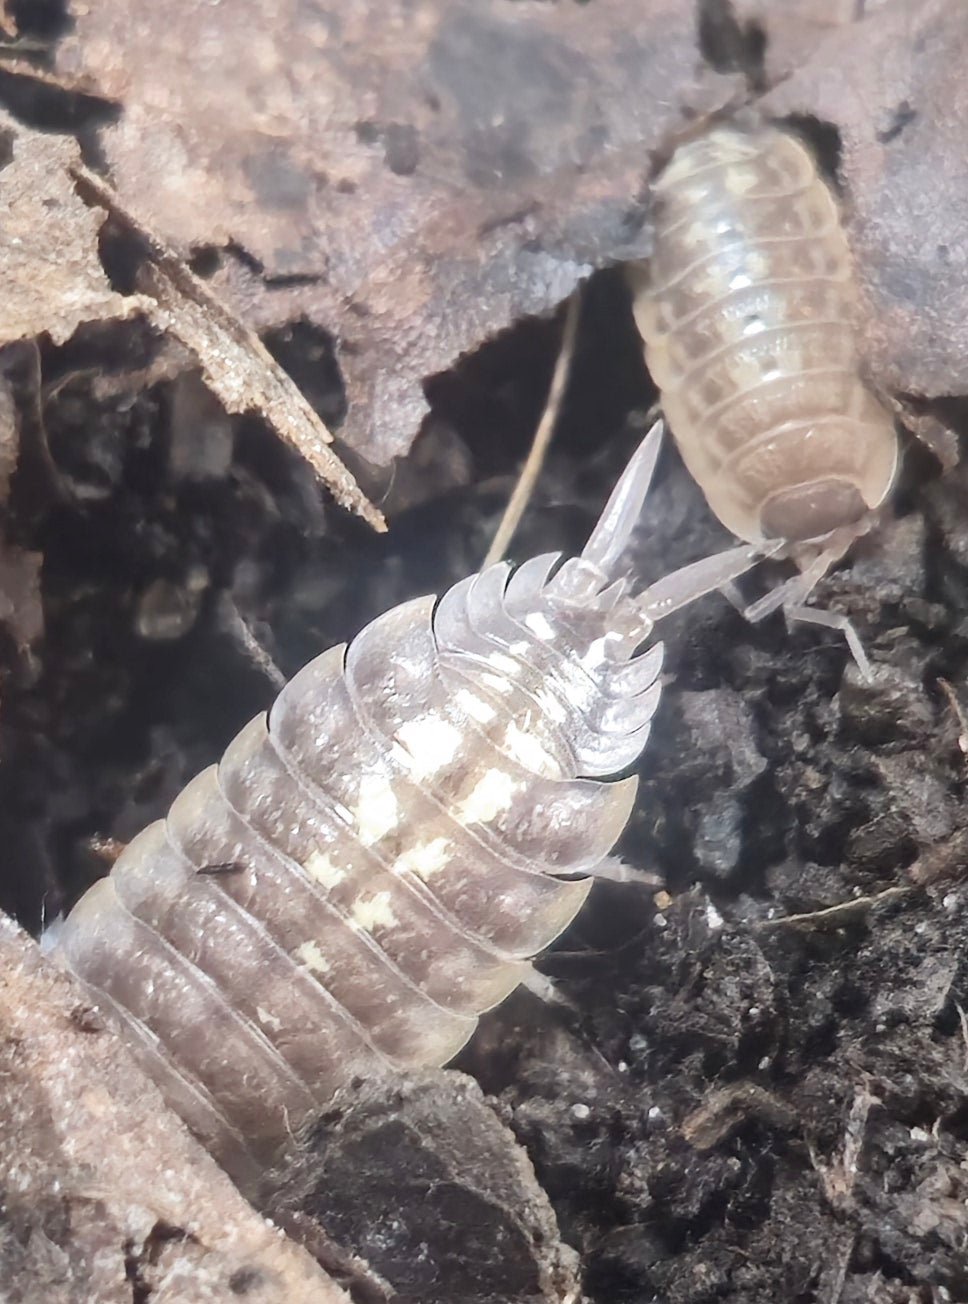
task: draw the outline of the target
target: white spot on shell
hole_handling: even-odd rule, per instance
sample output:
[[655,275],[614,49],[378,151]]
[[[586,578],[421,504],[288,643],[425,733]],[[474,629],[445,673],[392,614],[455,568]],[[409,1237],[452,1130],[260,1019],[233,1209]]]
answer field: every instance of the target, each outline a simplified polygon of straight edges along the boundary
[[480,723],[489,723],[496,714],[495,708],[468,690],[462,689],[455,694],[457,704],[466,714]]
[[307,875],[328,891],[340,884],[345,877],[345,871],[333,864],[331,856],[316,849],[309,855],[303,865]]
[[355,925],[365,931],[371,931],[376,927],[391,928],[398,922],[392,908],[390,891],[381,891],[368,898],[359,898],[353,906],[350,917]]
[[524,624],[542,640],[550,641],[555,638],[554,628],[543,614],[539,612],[532,612],[525,617]]
[[399,810],[396,795],[388,778],[382,774],[367,774],[361,778],[357,804],[353,813],[361,842],[368,846],[376,842],[398,824]]
[[506,675],[513,676],[517,674],[519,669],[518,664],[514,659],[500,652],[493,652],[488,655],[487,660],[492,667]]
[[453,724],[434,716],[430,715],[402,724],[396,733],[411,757],[410,771],[418,778],[430,775],[452,760],[461,745],[461,733]]
[[330,970],[330,965],[323,954],[317,941],[311,940],[301,944],[296,950],[295,955],[299,962],[308,969],[318,974],[325,974]]
[[416,845],[398,858],[393,865],[394,872],[399,874],[411,872],[422,878],[429,877],[444,867],[450,859],[453,846],[447,837],[438,837],[429,842]]
[[266,1027],[275,1032],[278,1032],[282,1026],[281,1021],[269,1011],[260,1006],[256,1006],[256,1011],[259,1021]]
[[553,759],[534,735],[522,729],[513,721],[507,725],[504,747],[505,752],[535,774],[555,776],[559,771]]
[[492,769],[487,771],[474,788],[459,805],[456,811],[458,818],[464,823],[487,823],[510,805],[516,786],[513,776],[499,769]]

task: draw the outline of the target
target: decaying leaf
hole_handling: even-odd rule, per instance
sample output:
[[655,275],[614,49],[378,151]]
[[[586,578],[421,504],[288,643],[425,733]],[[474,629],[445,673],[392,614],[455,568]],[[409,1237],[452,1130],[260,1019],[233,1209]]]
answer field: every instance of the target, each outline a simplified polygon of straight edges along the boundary
[[771,114],[806,114],[837,127],[842,147],[842,170],[847,189],[851,239],[871,303],[865,345],[871,372],[885,388],[929,396],[964,393],[968,383],[968,169],[964,144],[968,127],[968,92],[964,72],[968,58],[968,25],[962,0],[892,0],[860,22],[833,29],[818,45],[812,59],[768,96],[763,105]]
[[384,462],[408,449],[425,407],[419,382],[525,313],[542,313],[561,301],[595,265],[648,252],[642,189],[654,151],[692,114],[712,111],[743,92],[743,79],[704,70],[696,45],[694,10],[678,0],[619,0],[607,5],[506,4],[500,0],[326,1],[309,7],[289,0],[239,0],[228,23],[222,7],[190,0],[145,9],[114,2],[73,6],[75,25],[55,54],[59,73],[125,105],[118,122],[100,132],[100,146],[120,196],[180,252],[219,252],[213,282],[234,309],[259,331],[300,317],[335,336],[350,401],[344,435],[370,461]]
[[0,206],[3,212],[0,241],[0,345],[46,333],[58,344],[70,338],[81,323],[125,316],[136,307],[111,288],[98,257],[98,235],[105,213],[82,202],[68,169],[78,158],[77,145],[70,139],[24,131],[10,119],[0,115]]
[[332,437],[317,414],[258,338],[223,306],[216,295],[191,270],[129,211],[103,181],[77,163],[71,169],[82,190],[143,242],[146,256],[139,269],[139,305],[161,331],[181,341],[201,364],[207,384],[231,413],[259,412],[279,435],[304,457],[342,505],[357,512],[378,530],[386,529],[381,514],[361,493],[349,471],[328,447]]
[[347,1297],[306,1255],[259,1217],[164,1106],[158,1093],[138,1072],[121,1045],[87,1006],[80,988],[42,964],[36,948],[4,917],[0,917],[0,1188],[4,1193],[3,1229],[0,1233],[0,1279],[4,1299],[62,1304],[82,1300],[108,1304],[131,1304],[131,1299],[251,1302],[255,1304],[348,1304]]
[[[108,185],[82,167],[74,141],[28,132],[5,118],[0,120],[0,167],[0,201],[8,215],[0,231],[0,293],[4,306],[0,321],[0,344],[48,334],[56,344],[68,340],[82,323],[141,314],[188,347],[203,369],[208,383],[230,412],[257,412],[306,459],[339,502],[382,530],[382,517],[361,492],[349,472],[327,446],[332,438],[319,416],[257,338],[230,313],[204,284],[118,201]],[[111,288],[99,257],[98,240],[108,215],[140,240],[144,293],[123,295]]]

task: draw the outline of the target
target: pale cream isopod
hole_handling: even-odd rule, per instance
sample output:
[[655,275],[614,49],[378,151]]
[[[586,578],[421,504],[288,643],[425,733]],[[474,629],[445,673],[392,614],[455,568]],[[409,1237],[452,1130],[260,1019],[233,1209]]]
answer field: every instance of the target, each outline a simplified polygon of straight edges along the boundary
[[867,658],[846,618],[802,605],[821,576],[869,526],[892,488],[898,462],[898,441],[892,417],[862,380],[857,342],[858,287],[838,205],[807,146],[788,132],[768,125],[749,128],[724,125],[680,146],[654,184],[654,250],[649,262],[632,269],[635,317],[668,423],[685,462],[719,519],[740,538],[752,543],[783,541],[801,573],[746,610],[753,621],[782,606],[789,617],[843,628],[861,669],[869,673]]

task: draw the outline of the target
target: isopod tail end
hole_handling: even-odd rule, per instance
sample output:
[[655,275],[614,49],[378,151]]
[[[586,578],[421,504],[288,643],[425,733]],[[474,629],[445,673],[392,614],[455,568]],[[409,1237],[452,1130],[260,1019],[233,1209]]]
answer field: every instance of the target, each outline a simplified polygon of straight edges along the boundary
[[582,560],[594,566],[608,578],[618,577],[620,563],[641,515],[641,510],[650,487],[661,446],[664,429],[661,417],[652,426],[633,455],[615,486],[602,513],[581,555]]

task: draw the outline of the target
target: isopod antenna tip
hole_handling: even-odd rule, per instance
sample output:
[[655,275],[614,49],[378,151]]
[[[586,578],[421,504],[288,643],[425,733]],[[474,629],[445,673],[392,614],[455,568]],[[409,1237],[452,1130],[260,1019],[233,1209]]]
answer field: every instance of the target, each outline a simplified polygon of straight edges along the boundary
[[660,417],[652,426],[633,455],[615,486],[602,513],[581,554],[581,559],[594,566],[608,578],[619,578],[621,563],[641,516],[642,508],[650,487],[661,448],[664,426]]
[[[589,573],[611,581],[624,579],[628,572],[628,548],[641,518],[643,506],[651,485],[662,444],[664,424],[660,417],[652,426],[633,455],[616,485],[577,562],[566,563],[552,583],[561,593],[587,585]],[[671,573],[651,586],[634,601],[651,624],[707,594],[723,589],[764,557],[783,546],[778,542],[775,546],[745,545],[706,558]]]

